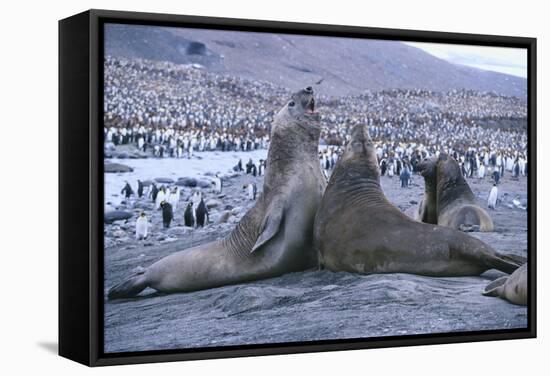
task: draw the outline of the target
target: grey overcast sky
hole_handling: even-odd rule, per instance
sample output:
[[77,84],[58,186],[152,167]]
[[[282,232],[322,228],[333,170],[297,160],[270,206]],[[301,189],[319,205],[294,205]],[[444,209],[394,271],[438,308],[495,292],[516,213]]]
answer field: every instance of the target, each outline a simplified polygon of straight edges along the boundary
[[410,42],[405,43],[421,49],[435,56],[448,61],[452,63],[465,65],[482,69],[500,72],[526,78],[527,76],[527,49],[478,46],[431,43]]

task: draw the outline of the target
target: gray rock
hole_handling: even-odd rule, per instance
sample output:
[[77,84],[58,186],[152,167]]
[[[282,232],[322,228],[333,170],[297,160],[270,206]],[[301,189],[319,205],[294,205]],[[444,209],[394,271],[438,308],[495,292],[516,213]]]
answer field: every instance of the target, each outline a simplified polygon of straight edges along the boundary
[[126,237],[126,232],[124,230],[120,229],[113,231],[112,236],[115,238],[119,238]]
[[218,224],[227,223],[232,216],[232,215],[231,211],[226,211],[222,212],[216,222]]
[[133,203],[133,208],[136,209],[149,210],[153,210],[153,204],[149,202],[138,202],[140,201]]
[[187,228],[183,226],[173,226],[166,230],[166,234],[167,234],[170,236],[180,236],[186,233],[187,232]]
[[213,199],[210,199],[205,203],[208,209],[214,208],[220,206],[221,204],[221,202],[217,200]]
[[177,180],[175,184],[179,186],[190,187],[192,188],[197,186],[197,179],[190,177],[182,177]]
[[116,210],[114,211],[106,212],[104,215],[104,222],[108,224],[111,224],[115,221],[123,220],[127,220],[133,217],[133,213],[125,211],[120,210]]
[[[106,330],[106,346],[111,351],[134,351],[155,348],[175,348],[205,346],[215,342],[221,345],[241,345],[245,343],[265,343],[370,337],[393,335],[500,329],[525,327],[527,323],[526,307],[516,306],[501,299],[486,297],[480,293],[489,281],[480,277],[434,278],[401,274],[382,274],[366,276],[324,271],[312,271],[290,274],[267,280],[188,293],[166,295],[106,304],[106,323],[115,324],[117,329]],[[151,332],[157,341],[150,344]],[[173,332],[186,334],[174,338]]]
[[170,178],[164,177],[160,177],[158,178],[154,178],[155,182],[162,184],[173,184],[174,182],[174,180]]
[[107,173],[119,173],[132,172],[133,170],[134,169],[126,165],[118,163],[105,163],[104,166],[104,172]]
[[106,236],[105,238],[104,236],[104,248],[110,248],[115,246],[116,244],[111,238]]
[[201,180],[197,180],[197,186],[201,188],[209,188],[213,185],[212,184],[210,180],[206,180],[202,179]]

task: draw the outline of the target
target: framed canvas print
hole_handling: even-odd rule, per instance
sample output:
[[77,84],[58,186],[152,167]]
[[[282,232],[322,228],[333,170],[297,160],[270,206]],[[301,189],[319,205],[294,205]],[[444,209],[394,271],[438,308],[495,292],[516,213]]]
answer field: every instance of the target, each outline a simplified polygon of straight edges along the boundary
[[536,40],[531,38],[432,32],[91,10],[59,21],[60,207],[59,354],[87,365],[102,365],[523,338],[536,336],[535,160]]

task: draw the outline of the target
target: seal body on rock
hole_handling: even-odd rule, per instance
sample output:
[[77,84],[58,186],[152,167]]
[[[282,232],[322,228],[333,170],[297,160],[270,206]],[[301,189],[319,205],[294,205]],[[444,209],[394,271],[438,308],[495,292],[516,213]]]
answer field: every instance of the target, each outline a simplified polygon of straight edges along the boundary
[[232,232],[225,238],[175,253],[162,259],[110,289],[108,295],[109,299],[131,297],[148,287],[164,292],[192,291],[271,277],[315,267],[317,263],[317,256],[313,247],[313,221],[325,187],[324,178],[317,160],[317,154],[320,131],[319,116],[314,110],[313,90],[309,87],[294,94],[284,107],[274,116],[263,191],[253,206],[243,217]]
[[489,284],[485,289],[482,295],[500,297],[509,301],[514,304],[521,305],[528,305],[528,264],[526,263],[509,276],[505,276],[497,279]]
[[477,204],[476,198],[462,174],[457,161],[443,152],[439,157],[437,164],[437,181],[436,185],[438,225],[469,231],[472,228],[487,232],[493,231],[494,227],[493,222],[488,213]]
[[320,257],[320,266],[333,271],[346,271],[366,274],[398,272],[432,276],[455,276],[478,275],[489,269],[495,268],[511,274],[521,264],[498,253],[481,241],[462,232],[450,228],[418,222],[408,217],[388,201],[380,188],[380,175],[375,148],[364,126],[356,126],[352,131],[351,138],[342,156],[338,161],[332,174],[315,219],[314,230],[314,241]]

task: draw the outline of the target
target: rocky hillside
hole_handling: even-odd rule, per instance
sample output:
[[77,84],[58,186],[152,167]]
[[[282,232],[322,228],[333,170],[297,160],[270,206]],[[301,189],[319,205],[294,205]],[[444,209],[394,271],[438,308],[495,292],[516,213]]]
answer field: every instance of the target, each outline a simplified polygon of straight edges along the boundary
[[507,96],[526,97],[527,81],[522,78],[453,64],[433,56],[417,48],[395,41],[366,40],[289,35],[174,28],[114,24],[106,26],[105,39],[105,54],[113,56],[131,58],[141,58],[185,64],[199,64],[212,71],[227,73],[250,79],[266,81],[291,89],[313,84],[323,79],[317,89],[319,93],[331,95],[357,94],[368,90],[375,91],[398,88],[419,88],[437,91],[448,91],[454,89],[470,89],[480,91],[493,91]]

